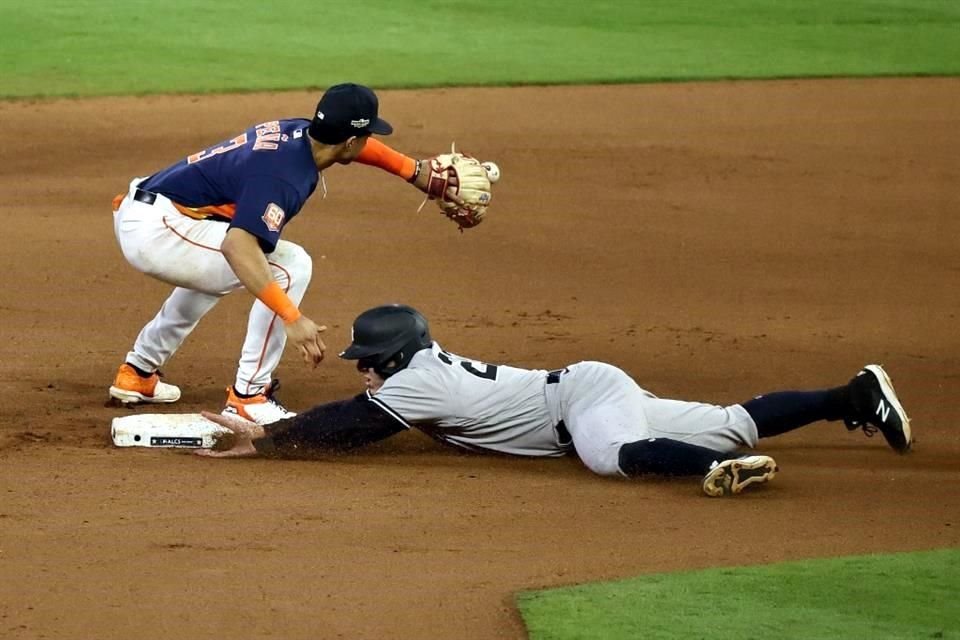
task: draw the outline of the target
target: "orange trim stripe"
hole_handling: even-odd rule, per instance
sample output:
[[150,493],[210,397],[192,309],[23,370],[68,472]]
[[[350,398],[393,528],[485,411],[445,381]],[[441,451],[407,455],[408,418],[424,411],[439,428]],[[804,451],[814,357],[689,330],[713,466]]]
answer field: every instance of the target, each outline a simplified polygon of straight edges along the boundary
[[196,247],[215,252],[222,253],[218,247],[216,248],[198,243],[187,238],[181,234],[169,224],[166,215],[163,219],[164,226],[183,241]]
[[[275,321],[278,315],[275,313],[274,318],[271,322],[270,327],[266,335],[256,369],[252,379],[255,379],[259,373],[262,367],[263,360],[265,356],[266,349],[275,326]],[[288,270],[279,264],[268,261],[271,266],[275,267],[286,275],[287,286],[283,290],[283,294],[288,294],[291,282],[290,274]],[[249,389],[250,383],[248,382],[247,388]],[[279,285],[277,282],[277,286],[279,289]]]
[[236,208],[236,204],[211,205],[200,207],[188,207],[179,204],[171,200],[171,202],[178,211],[184,215],[194,219],[206,219],[212,216],[217,216],[232,220],[235,215]]

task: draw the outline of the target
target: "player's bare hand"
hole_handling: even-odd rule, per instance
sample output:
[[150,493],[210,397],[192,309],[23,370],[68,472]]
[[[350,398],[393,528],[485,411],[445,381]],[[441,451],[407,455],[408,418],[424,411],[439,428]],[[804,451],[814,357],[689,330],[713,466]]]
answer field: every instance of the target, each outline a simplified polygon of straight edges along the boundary
[[297,321],[285,325],[288,341],[295,345],[305,362],[315,367],[322,362],[327,347],[319,334],[327,330],[326,326],[318,325],[305,316],[301,316]]
[[257,451],[253,444],[253,440],[265,436],[265,431],[261,425],[238,416],[228,416],[204,411],[200,414],[206,419],[220,426],[230,430],[231,434],[226,434],[218,438],[217,443],[213,449],[198,449],[195,453],[200,456],[222,458],[251,457],[257,455]]

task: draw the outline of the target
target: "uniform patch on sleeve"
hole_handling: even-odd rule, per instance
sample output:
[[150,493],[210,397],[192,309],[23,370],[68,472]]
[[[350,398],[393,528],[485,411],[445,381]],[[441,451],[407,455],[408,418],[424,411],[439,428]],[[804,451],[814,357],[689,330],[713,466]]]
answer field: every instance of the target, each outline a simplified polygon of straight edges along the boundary
[[271,232],[279,232],[283,224],[285,217],[285,213],[283,209],[274,203],[269,203],[262,217],[263,222]]

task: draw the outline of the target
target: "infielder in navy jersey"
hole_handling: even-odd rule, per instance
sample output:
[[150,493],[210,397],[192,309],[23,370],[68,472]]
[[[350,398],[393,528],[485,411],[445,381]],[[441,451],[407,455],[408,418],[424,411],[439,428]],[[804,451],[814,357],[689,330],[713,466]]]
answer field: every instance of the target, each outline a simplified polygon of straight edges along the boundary
[[700,476],[702,489],[709,497],[736,494],[748,486],[770,481],[779,469],[771,456],[738,452],[740,448],[755,448],[759,439],[774,436],[821,420],[844,421],[850,431],[861,427],[869,436],[879,430],[894,450],[905,454],[911,446],[910,422],[885,371],[878,365],[867,365],[845,385],[818,391],[780,391],[728,406],[657,398],[637,385],[622,369],[600,362],[580,362],[551,372],[484,363],[450,353],[432,340],[426,318],[408,305],[386,305],[365,311],[354,321],[352,344],[339,356],[356,361],[367,391],[351,399],[319,405],[299,415],[262,426],[235,416],[204,413],[205,417],[235,433],[222,450],[201,450],[198,454],[214,457],[296,457],[312,452],[343,451],[372,443],[414,427],[443,443],[473,451],[488,451],[525,456],[561,456],[574,451],[588,468],[601,475],[634,477],[649,474],[669,476]]
[[125,258],[137,269],[176,287],[155,317],[141,331],[109,390],[110,396],[123,403],[170,403],[180,399],[180,388],[161,380],[158,373],[204,316],[226,294],[243,287],[256,297],[248,322],[246,336],[234,383],[227,390],[226,410],[262,424],[291,415],[274,399],[272,377],[288,340],[294,344],[308,364],[315,366],[324,358],[323,328],[298,310],[312,276],[312,261],[303,247],[280,239],[284,227],[296,216],[323,178],[321,172],[334,164],[366,163],[396,174],[423,191],[428,189],[429,171],[420,171],[423,162],[398,153],[370,136],[391,134],[393,127],[379,116],[377,95],[367,87],[347,83],[329,88],[322,96],[312,118],[276,120],[255,125],[231,139],[200,151],[150,176],[135,178],[113,202],[115,232]]

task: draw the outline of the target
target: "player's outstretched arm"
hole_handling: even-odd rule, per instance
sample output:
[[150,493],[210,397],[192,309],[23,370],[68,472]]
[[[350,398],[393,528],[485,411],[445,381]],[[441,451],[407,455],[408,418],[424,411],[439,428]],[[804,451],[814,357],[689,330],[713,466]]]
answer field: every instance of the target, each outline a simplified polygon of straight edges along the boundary
[[264,437],[254,441],[254,445],[261,454],[279,457],[294,457],[309,452],[342,452],[362,447],[387,438],[406,429],[404,425],[388,414],[377,404],[371,401],[365,392],[350,399],[321,404],[295,416],[266,426]]
[[378,139],[370,137],[366,141],[364,147],[356,158],[359,163],[377,167],[402,178],[416,185],[417,160],[395,150]]
[[431,158],[417,160],[395,150],[378,139],[370,137],[366,142],[365,146],[355,160],[359,163],[377,167],[405,179],[421,191],[429,194]]
[[[385,171],[401,177],[421,191],[430,195],[430,163],[434,158],[414,159],[397,151],[385,143],[375,138],[369,138],[357,158],[357,162],[375,167],[379,167]],[[438,197],[444,194],[435,192],[431,197]]]
[[428,199],[436,200],[443,214],[458,224],[460,230],[476,226],[481,222],[492,199],[491,185],[500,179],[500,168],[493,162],[482,163],[477,159],[457,152],[451,147],[451,152],[424,159],[416,160],[396,151],[377,139],[369,138],[356,160],[361,163],[376,166],[402,177],[426,194]]
[[374,443],[406,430],[405,426],[387,413],[364,393],[348,400],[326,403],[312,408],[293,417],[262,426],[238,417],[202,412],[206,419],[231,430],[232,436],[228,436],[212,450],[199,450],[197,454],[209,457],[250,457],[258,455],[282,458],[299,457],[313,453],[344,452]]

